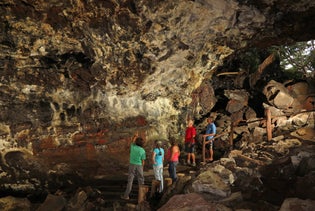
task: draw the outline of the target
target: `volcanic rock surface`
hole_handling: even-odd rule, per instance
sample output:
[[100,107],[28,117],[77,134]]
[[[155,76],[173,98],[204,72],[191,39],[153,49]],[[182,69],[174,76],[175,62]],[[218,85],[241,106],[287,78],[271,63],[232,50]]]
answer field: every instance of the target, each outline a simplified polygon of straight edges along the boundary
[[[178,141],[182,141],[187,119],[194,119],[199,133],[203,133],[205,117],[216,115],[219,132],[226,133],[234,126],[235,132],[231,136],[240,150],[249,143],[265,140],[266,122],[260,121],[267,107],[273,115],[278,117],[273,119],[274,137],[291,133],[306,141],[312,141],[312,135],[303,135],[301,130],[313,135],[314,116],[295,112],[314,110],[314,80],[308,79],[303,82],[287,84],[280,82],[268,83],[272,77],[252,78],[248,72],[241,69],[222,68],[226,61],[230,61],[249,47],[265,48],[275,45],[287,45],[295,42],[315,39],[315,2],[311,0],[292,1],[272,0],[245,1],[241,0],[178,0],[174,1],[112,0],[105,1],[99,0],[1,0],[0,5],[0,142],[1,158],[0,175],[2,195],[10,191],[15,193],[37,191],[40,196],[48,189],[52,192],[61,187],[73,187],[73,181],[83,184],[83,178],[120,175],[127,170],[129,144],[133,135],[138,132],[147,142],[146,150],[149,156],[153,140],[160,139],[167,143],[169,137],[174,136]],[[237,123],[253,120],[245,129]],[[278,153],[285,153],[287,149],[279,146]],[[229,142],[227,135],[221,140]],[[232,71],[235,75],[223,75]],[[228,146],[220,146],[227,152]],[[290,142],[293,146],[300,140]],[[249,86],[244,85],[250,80]]]

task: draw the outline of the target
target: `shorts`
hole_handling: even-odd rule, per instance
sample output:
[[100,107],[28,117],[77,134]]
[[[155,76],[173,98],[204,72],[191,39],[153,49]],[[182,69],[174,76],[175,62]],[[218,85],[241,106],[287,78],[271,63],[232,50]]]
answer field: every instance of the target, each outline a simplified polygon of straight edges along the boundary
[[185,152],[188,153],[195,153],[195,143],[191,144],[192,143],[185,143]]
[[208,144],[207,143],[205,147],[210,150],[211,149],[213,149],[213,140],[211,140]]

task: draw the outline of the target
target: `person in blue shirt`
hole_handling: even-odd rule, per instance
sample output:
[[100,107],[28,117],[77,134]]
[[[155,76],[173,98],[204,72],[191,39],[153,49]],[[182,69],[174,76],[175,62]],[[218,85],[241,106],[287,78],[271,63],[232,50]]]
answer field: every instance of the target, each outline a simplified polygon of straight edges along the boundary
[[162,193],[163,189],[163,170],[164,154],[164,150],[162,147],[162,142],[160,141],[155,141],[155,148],[153,149],[152,158],[154,175],[156,180],[160,181],[160,186],[158,192],[161,193]]
[[209,159],[206,160],[211,161],[213,161],[213,139],[216,133],[216,126],[213,122],[213,118],[212,117],[208,117],[210,118],[207,118],[207,122],[208,122],[205,134],[204,133],[203,138],[205,138],[205,141],[206,147],[209,151],[209,155],[210,155]]

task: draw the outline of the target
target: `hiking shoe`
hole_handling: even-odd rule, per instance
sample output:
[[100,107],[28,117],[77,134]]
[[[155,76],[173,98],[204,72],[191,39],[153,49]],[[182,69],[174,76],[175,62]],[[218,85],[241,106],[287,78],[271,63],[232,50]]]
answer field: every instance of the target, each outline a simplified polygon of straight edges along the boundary
[[196,163],[194,162],[193,161],[192,166],[196,166]]
[[121,195],[121,199],[128,200],[129,200],[129,196],[125,197],[127,196]]

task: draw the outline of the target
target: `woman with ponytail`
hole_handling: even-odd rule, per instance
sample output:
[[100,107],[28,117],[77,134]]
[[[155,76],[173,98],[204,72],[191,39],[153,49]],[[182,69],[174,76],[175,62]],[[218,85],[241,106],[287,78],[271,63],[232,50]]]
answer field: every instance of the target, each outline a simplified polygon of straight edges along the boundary
[[162,142],[156,140],[155,143],[155,148],[153,149],[152,158],[154,175],[156,180],[160,181],[160,186],[158,191],[160,194],[163,190],[163,170],[164,154],[164,150],[162,147]]

